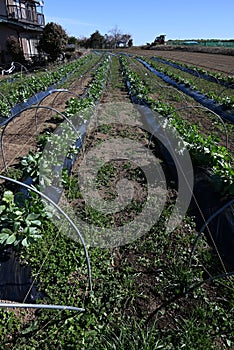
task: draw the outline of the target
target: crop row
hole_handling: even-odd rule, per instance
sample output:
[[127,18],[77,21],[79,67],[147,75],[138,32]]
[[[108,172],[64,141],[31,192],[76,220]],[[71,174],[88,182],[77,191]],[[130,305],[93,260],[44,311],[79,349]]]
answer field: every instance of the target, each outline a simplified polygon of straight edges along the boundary
[[161,101],[155,101],[153,98],[149,97],[149,88],[137,73],[130,69],[128,63],[128,59],[122,56],[120,59],[123,75],[124,75],[131,98],[135,101],[141,101],[145,103],[150,106],[150,108],[165,116],[169,115],[170,114],[174,111],[174,108],[168,106],[168,105]]
[[200,78],[194,79],[191,76],[191,74],[184,72],[172,67],[167,67],[165,64],[157,62],[156,61],[143,58],[144,61],[150,64],[153,68],[169,77],[176,82],[185,86],[193,90],[200,92],[208,98],[212,99],[215,103],[219,104],[223,109],[234,109],[234,102],[233,91],[232,89],[226,90],[221,90],[219,85],[215,83],[207,82]]
[[201,77],[207,78],[212,80],[212,81],[220,83],[224,85],[224,86],[228,86],[233,87],[234,81],[234,77],[231,75],[225,75],[221,73],[212,72],[203,68],[196,66],[187,64],[180,61],[178,61],[158,56],[156,57],[151,58],[154,59],[159,59],[163,63],[170,64],[170,63],[176,68],[187,71],[196,76],[198,76],[198,74],[201,74]]
[[[173,110],[162,102],[158,102],[148,97],[149,90],[145,85],[143,81],[136,72],[132,71],[129,67],[127,58],[121,56],[121,62],[123,69],[123,74],[125,75],[130,95],[137,98],[138,102],[142,101],[142,102],[147,103],[149,107],[166,117],[167,115],[171,114],[170,123],[166,119],[163,126],[168,129],[171,124],[182,137],[185,142],[187,147],[194,162],[198,165],[211,169],[213,182],[218,191],[221,191],[225,193],[234,194],[234,172],[232,160],[232,156],[226,148],[218,144],[218,139],[212,135],[205,137],[198,129],[197,125],[192,125],[183,119]],[[160,105],[159,109],[156,105]]]
[[12,84],[6,83],[1,84],[0,92],[3,97],[0,102],[0,115],[6,117],[10,116],[10,108],[14,106],[19,103],[26,102],[28,98],[41,91],[46,91],[50,87],[55,85],[66,79],[74,73],[80,70],[83,65],[87,64],[91,60],[98,60],[93,55],[89,55],[79,59],[74,62],[66,64],[62,66],[57,69],[50,71],[41,73],[37,73],[33,75],[27,76],[23,76],[21,79],[11,83]]
[[[32,180],[34,185],[38,185],[39,175],[39,167],[43,172],[45,171],[47,176],[43,176],[41,184],[45,186],[52,185],[52,179],[56,178],[54,170],[57,166],[63,169],[64,156],[73,157],[76,152],[74,144],[80,134],[74,129],[78,127],[83,123],[85,123],[86,119],[92,115],[94,107],[100,97],[105,84],[110,62],[109,56],[106,56],[103,60],[98,68],[95,72],[93,79],[88,88],[86,97],[80,99],[72,98],[68,101],[66,111],[65,109],[64,114],[68,119],[78,113],[77,126],[72,119],[72,124],[68,123],[64,123],[60,128],[62,132],[58,133],[41,136],[42,148],[47,144],[47,148],[44,152],[40,151],[36,153],[30,152],[27,156],[22,159],[20,172],[23,181],[29,178]],[[26,198],[19,193],[14,194],[8,190],[3,193],[2,200],[0,204],[0,245],[12,245],[16,247],[24,246],[25,247],[39,238],[41,238],[40,229],[41,223],[51,217],[51,211],[45,211],[42,201],[35,196],[32,198]],[[41,158],[43,153],[43,160]]]
[[[166,204],[158,222],[142,237],[127,245],[110,249],[89,247],[89,254],[92,264],[93,292],[87,291],[85,258],[79,242],[70,238],[67,225],[54,226],[50,220],[39,217],[24,217],[28,219],[41,220],[41,225],[33,225],[42,231],[37,233],[43,237],[27,247],[20,247],[20,259],[30,266],[34,283],[41,293],[42,303],[49,304],[82,306],[86,312],[81,314],[77,312],[66,310],[40,310],[36,313],[25,310],[17,315],[7,309],[0,310],[0,343],[4,348],[11,347],[15,349],[94,349],[98,350],[125,349],[157,350],[186,349],[226,349],[233,345],[233,321],[232,314],[233,304],[231,279],[216,284],[206,280],[207,273],[215,274],[216,268],[209,270],[214,260],[203,239],[199,240],[197,248],[193,255],[192,264],[189,264],[190,249],[196,236],[193,221],[186,217],[174,232],[169,232],[166,228],[174,201],[172,197]],[[99,211],[86,204],[84,209],[79,207],[83,199],[80,191],[78,173],[77,169],[73,169],[73,176],[63,176],[66,197],[78,215],[100,227],[100,231],[107,229],[108,225]],[[93,98],[92,108],[100,99],[101,91],[105,86],[109,70],[109,58],[107,57],[100,66],[99,73],[93,76],[93,80],[83,97],[79,101]],[[100,167],[97,178],[97,186],[106,186],[111,193],[115,192],[114,184],[119,177],[119,159],[118,162],[108,162]],[[86,145],[88,152],[96,143],[100,144],[100,134],[108,139],[112,134],[120,131],[117,125],[105,125],[97,128],[90,136]],[[30,154],[22,160],[21,169],[26,178],[30,175],[37,182],[39,154]],[[133,181],[144,188],[145,178],[139,169],[125,161],[122,165],[124,171],[121,175],[128,174],[128,180]],[[68,103],[67,113],[72,123],[77,121],[73,114],[86,115],[86,107],[77,104],[77,99],[72,98]],[[129,137],[145,145],[148,140],[148,133],[126,126],[123,137]],[[55,142],[53,146],[67,149],[70,136],[74,138],[69,125]],[[118,58],[112,57],[110,89],[117,83],[113,81],[119,72]],[[40,206],[41,202],[32,195],[28,202],[31,207]],[[3,205],[14,198],[11,193],[4,193]],[[133,208],[137,216],[142,208],[133,201]],[[40,135],[41,148],[48,140],[47,135]],[[130,221],[128,205],[121,213]],[[137,91],[137,82],[132,92],[132,99]],[[123,85],[116,92],[122,92]],[[53,133],[48,137],[53,141]],[[137,185],[137,193],[141,193]],[[111,214],[109,218],[113,223]],[[40,303],[37,297],[36,303]]]

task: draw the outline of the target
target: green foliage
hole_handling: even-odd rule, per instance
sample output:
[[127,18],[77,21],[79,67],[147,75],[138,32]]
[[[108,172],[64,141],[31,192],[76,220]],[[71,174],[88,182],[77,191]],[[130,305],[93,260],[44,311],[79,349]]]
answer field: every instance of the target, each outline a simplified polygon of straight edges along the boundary
[[128,47],[132,47],[133,45],[133,39],[130,39],[128,42]]
[[127,321],[122,324],[117,329],[116,325],[113,330],[108,327],[101,336],[102,348],[104,350],[127,350],[125,349],[134,350],[138,349],[141,350],[157,350],[161,349],[166,350],[170,350],[172,346],[168,343],[166,346],[166,336],[164,340],[161,337],[160,332],[157,328],[156,325],[147,327],[142,321],[137,322],[135,321]]
[[13,61],[16,61],[21,63],[25,63],[25,59],[22,48],[21,47],[18,39],[14,36],[9,36],[6,42],[6,45],[8,52],[11,56]]
[[189,88],[194,90],[199,91],[203,94],[208,98],[212,99],[216,103],[220,105],[224,109],[230,110],[234,108],[234,97],[226,94],[228,93],[233,94],[232,90],[229,90],[229,92],[223,91],[220,95],[220,90],[218,84],[206,82],[202,79],[196,80],[188,73],[182,72],[178,69],[172,67],[168,67],[164,64],[147,59],[144,58],[144,60],[157,70],[163,73],[179,84],[181,84]]
[[192,125],[180,118],[172,117],[170,121],[166,121],[164,127],[169,128],[171,124],[179,132],[186,144],[186,148],[188,149],[193,160],[197,165],[211,169],[212,173],[211,179],[217,191],[230,194],[230,195],[234,195],[234,180],[233,159],[231,153],[224,147],[219,145],[217,138],[212,135],[206,137],[201,133],[200,133],[197,125]]
[[10,107],[9,103],[7,103],[4,99],[0,101],[0,112],[2,117],[6,117],[10,116]]
[[76,45],[77,43],[77,38],[74,36],[69,36],[68,39],[68,44],[71,44]]
[[[170,59],[167,58],[166,61],[174,63],[177,65],[178,65],[183,68],[186,68],[193,71],[195,74],[200,73],[209,77],[213,78],[219,82],[230,85],[233,85],[234,83],[234,77],[229,75],[225,75],[221,73],[213,72],[209,71],[206,69],[196,66],[191,65],[186,63]],[[161,57],[161,59],[166,59],[163,57]]]
[[182,137],[185,142],[186,146],[190,153],[190,156],[197,165],[211,169],[213,173],[211,178],[217,191],[232,195],[234,194],[234,178],[233,161],[231,153],[224,147],[218,145],[218,141],[216,137],[212,135],[205,137],[199,130],[198,125],[191,125],[186,121],[172,113],[175,111],[174,108],[167,105],[160,101],[154,101],[152,98],[148,97],[149,89],[139,77],[136,73],[131,70],[128,65],[128,61],[125,57],[121,57],[121,62],[124,74],[127,80],[130,95],[136,96],[139,101],[143,101],[148,104],[150,108],[165,116],[172,114],[173,117],[169,120],[165,120],[164,124],[164,128],[169,128],[173,131],[172,125]]
[[124,77],[125,77],[130,96],[133,98],[137,98],[138,102],[142,101],[148,105],[148,106],[162,115],[166,116],[174,111],[174,109],[163,102],[158,100],[159,101],[156,101],[148,96],[149,92],[149,88],[136,72],[132,71],[129,67],[128,61],[125,57],[121,57],[120,59]]
[[133,43],[133,39],[132,39],[130,34],[122,34],[122,32],[117,28],[119,27],[116,27],[107,32],[111,34],[105,34],[104,36],[97,30],[93,33],[91,34],[89,38],[85,38],[81,39],[78,41],[80,46],[87,48],[98,49],[114,49],[118,47],[121,45],[125,47],[131,47]]
[[14,315],[11,311],[1,308],[0,311],[0,347],[4,349],[8,349],[7,344],[9,344],[13,333],[19,331],[20,327],[20,322]]
[[1,84],[0,92],[5,95],[5,99],[2,99],[0,103],[0,115],[6,116],[10,116],[10,107],[14,106],[19,103],[25,102],[28,98],[41,91],[46,91],[48,87],[52,86],[60,82],[63,78],[67,78],[71,73],[76,72],[85,64],[91,59],[87,56],[68,64],[62,66],[53,70],[24,77],[24,79],[20,80],[16,79],[16,81],[10,84],[6,83]]
[[68,37],[64,29],[59,25],[55,23],[51,22],[47,23],[43,30],[43,33],[39,43],[39,50],[43,51],[48,54],[51,61],[55,61],[62,53],[68,41]]
[[35,183],[37,181],[39,174],[39,168],[38,163],[41,156],[41,152],[33,153],[31,150],[28,155],[22,158],[21,162],[21,166],[23,173],[23,175],[26,179],[29,175],[31,177],[33,182]]
[[39,228],[41,225],[42,212],[37,208],[31,206],[28,199],[25,200],[25,207],[18,206],[15,202],[15,198],[14,194],[10,191],[5,191],[1,202],[0,209],[0,245],[12,245],[17,248],[20,246],[27,247],[31,243],[41,237]]
[[[186,217],[175,231],[168,233],[166,229],[168,219],[173,208],[173,201],[168,201],[158,221],[147,234],[131,244],[111,249],[88,248],[92,266],[93,292],[87,292],[87,270],[83,248],[77,238],[73,240],[67,235],[70,230],[67,222],[56,227],[42,215],[38,218],[29,214],[41,212],[42,204],[34,194],[17,210],[13,194],[8,191],[0,205],[4,217],[4,211],[9,210],[8,217],[19,220],[15,210],[23,211],[21,225],[26,225],[29,220],[31,226],[39,227],[42,238],[20,252],[21,259],[32,267],[32,276],[45,296],[41,302],[49,304],[72,305],[85,308],[86,312],[81,314],[66,311],[40,310],[32,321],[19,324],[12,313],[1,311],[0,332],[0,347],[18,350],[45,349],[56,350],[61,349],[130,350],[184,349],[195,350],[230,349],[234,344],[233,310],[234,306],[233,279],[204,284],[207,275],[219,272],[220,268],[217,257],[213,258],[203,237],[199,241],[190,265],[190,254],[192,245],[197,234],[192,220]],[[229,155],[217,148],[212,138],[205,140],[199,135],[196,127],[187,130],[188,126],[179,121],[177,127],[176,118],[174,127],[181,129],[191,143],[191,152],[199,151],[193,156],[208,167],[214,166],[213,159],[220,165],[219,169],[229,163]],[[71,116],[78,111],[83,115],[83,111],[92,106],[101,94],[109,67],[108,63],[97,81],[93,84],[88,100],[70,99],[67,105],[67,116]],[[70,202],[80,201],[81,197],[76,178],[70,177],[64,170],[63,181]],[[117,174],[114,164],[109,163],[100,168],[97,180],[100,186],[108,185]],[[37,177],[37,155],[30,154],[23,159],[24,176],[31,172]],[[69,125],[64,129],[64,145],[59,142],[59,135],[51,136],[52,143],[59,151],[74,136]],[[90,222],[96,222],[103,228],[106,224],[105,217],[88,207],[85,214]],[[147,101],[148,88],[139,80],[139,92]],[[130,173],[134,179],[140,176],[138,169]],[[138,93],[138,86],[133,77],[134,93]],[[110,132],[110,127],[102,126],[102,132]],[[151,322],[147,322],[149,315],[155,315]],[[207,143],[211,143],[211,148],[207,151]],[[130,165],[126,162],[125,169],[130,169]],[[40,227],[34,223],[39,220]],[[190,288],[197,284],[198,288]],[[54,159],[56,165],[59,159]]]
[[102,43],[103,45],[104,38],[100,33],[98,30],[96,31],[92,34],[91,35],[89,39],[89,47],[94,49],[98,49],[102,48]]

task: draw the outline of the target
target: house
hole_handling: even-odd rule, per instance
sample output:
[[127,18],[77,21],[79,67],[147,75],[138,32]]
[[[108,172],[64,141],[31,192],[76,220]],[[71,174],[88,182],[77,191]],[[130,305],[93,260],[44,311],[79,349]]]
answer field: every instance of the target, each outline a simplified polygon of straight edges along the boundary
[[11,58],[8,53],[6,44],[7,40],[10,36],[14,36],[18,41],[24,54],[25,59],[29,59],[38,54],[37,47],[45,22],[43,11],[43,1],[27,0],[0,0],[0,61],[3,63],[9,62]]

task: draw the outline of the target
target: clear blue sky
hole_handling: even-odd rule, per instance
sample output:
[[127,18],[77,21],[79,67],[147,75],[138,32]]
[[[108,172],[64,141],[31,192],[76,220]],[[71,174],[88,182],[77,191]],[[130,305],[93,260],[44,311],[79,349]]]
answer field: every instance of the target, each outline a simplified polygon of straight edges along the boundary
[[99,30],[102,35],[106,34],[111,29],[117,25],[121,32],[131,34],[135,45],[140,45],[154,40],[156,35],[163,34],[167,34],[166,39],[188,39],[211,38],[230,39],[234,38],[234,0],[197,0],[196,2],[187,0],[164,0],[166,1],[152,0],[135,1],[121,0],[112,1],[102,0],[97,1],[91,0],[70,0],[62,1],[44,0],[44,13],[46,18],[46,22],[55,22],[61,25],[67,31],[68,35],[73,36],[80,37],[84,36],[89,37],[94,31]]

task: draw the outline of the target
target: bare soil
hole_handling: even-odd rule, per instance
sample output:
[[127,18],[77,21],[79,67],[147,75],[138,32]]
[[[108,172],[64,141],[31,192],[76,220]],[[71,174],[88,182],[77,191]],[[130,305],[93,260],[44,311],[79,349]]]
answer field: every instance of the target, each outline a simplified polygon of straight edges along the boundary
[[[14,313],[15,316],[19,318],[22,322],[23,324],[28,323],[33,320],[34,320],[36,316],[37,310],[33,308],[23,308],[25,309],[20,308],[6,307],[7,310]],[[1,303],[5,303],[14,304],[14,302],[12,301],[4,300],[0,300]]]
[[[47,130],[52,132],[56,128],[58,123],[62,121],[62,118],[56,118],[55,112],[50,110],[41,108],[36,111],[36,109],[32,109],[22,113],[16,118],[6,127],[3,138],[3,148],[7,167],[17,164],[19,162],[20,158],[26,156],[30,150],[35,152],[37,145],[37,140],[39,135]],[[66,105],[66,101],[72,97],[74,97],[74,95],[66,93],[54,93],[45,98],[41,106],[53,107],[60,112],[64,111]],[[92,78],[89,76],[85,78],[77,79],[71,83],[69,90],[76,94],[82,94]],[[1,154],[0,157],[0,171],[4,170],[4,164]],[[36,129],[35,115],[37,115],[37,127]]]
[[[36,131],[35,118],[35,110],[31,110],[23,113],[7,126],[3,139],[4,152],[7,166],[13,165],[19,162],[20,158],[28,154],[30,150],[34,151],[36,147],[37,136],[41,133],[47,130],[51,131],[55,129],[59,121],[56,122],[54,113],[45,109],[40,109],[37,113],[37,119],[38,128]],[[146,56],[158,55],[167,58],[178,60],[190,64],[199,66],[210,70],[219,71],[228,74],[232,74],[234,71],[234,57],[225,55],[214,54],[193,52],[156,50],[133,50],[130,52],[139,55],[148,55]],[[66,101],[72,96],[65,93],[60,93],[56,98],[55,103],[53,103],[55,96],[54,94],[47,97],[42,104],[45,106],[52,106],[60,111],[64,110]],[[117,94],[113,91],[109,91],[107,90],[102,102],[125,101],[125,103],[128,99],[126,92],[120,90]],[[84,80],[75,80],[70,86],[70,90],[80,95],[90,81],[90,76]],[[4,164],[0,155],[0,170],[4,170]]]
[[180,61],[191,65],[195,65],[204,68],[208,70],[220,72],[230,75],[234,75],[234,56],[225,55],[221,54],[217,54],[198,52],[179,51],[175,50],[166,50],[166,47],[165,50],[134,50],[130,52],[139,55],[144,55],[152,57],[153,56],[160,56],[167,59],[171,59]]
[[[158,319],[158,326],[160,330],[169,329],[176,329],[176,317],[186,317],[202,302],[191,295],[184,297],[184,293],[180,293],[174,299],[173,294],[174,285],[162,295],[157,293],[157,284],[160,283],[159,275],[164,267],[153,263],[155,256],[155,252],[149,249],[144,256],[145,260],[140,260],[142,257],[141,253],[132,248],[129,249],[125,248],[116,250],[113,261],[113,267],[116,272],[121,274],[125,267],[131,268],[136,277],[133,284],[133,289],[136,294],[134,297],[134,305],[131,304],[131,294],[123,307],[126,315],[140,319],[146,316],[148,322]],[[26,113],[24,118],[20,117],[9,127],[9,131],[6,135],[6,152],[8,149],[7,159],[10,163],[12,157],[14,162],[20,156],[15,153],[20,152],[27,154],[29,147],[36,147],[35,139],[34,111]],[[101,194],[104,199],[110,199],[115,193],[116,185],[119,179],[126,178],[127,172],[126,167],[128,163],[121,161],[108,179],[109,183],[108,190],[101,182],[100,189]],[[115,101],[120,102],[126,102],[130,100],[125,88],[114,88],[110,84],[105,91],[101,103],[102,104]],[[112,128],[109,136],[118,136],[127,131],[130,138],[134,136],[144,145],[148,142],[147,135],[139,128],[124,127],[120,125]],[[109,137],[103,131],[97,128],[94,133],[88,133],[86,137],[84,146],[86,152],[100,142]],[[135,179],[134,195],[133,199],[139,204],[144,202],[147,194],[144,185],[144,177],[139,179]],[[45,111],[38,112],[38,123],[39,131],[43,131],[47,128],[56,128],[56,123],[51,123],[51,114]],[[178,231],[171,238],[166,252],[173,250],[176,252],[178,237],[187,234],[187,225],[185,222]],[[114,216],[114,222],[116,226],[121,226],[124,220],[132,220],[134,212],[126,211],[121,213],[121,218],[117,215]],[[83,198],[77,198],[72,201],[73,208],[79,212],[85,211]],[[56,108],[64,109],[67,96],[61,94],[56,101]],[[78,157],[71,174],[75,176],[82,160]],[[24,323],[34,319],[36,315],[26,312]],[[210,300],[215,292],[212,288],[207,289],[206,298]],[[171,188],[168,200],[172,202],[176,193]],[[72,87],[72,91],[79,91],[80,84],[78,81]],[[46,101],[47,105],[53,102],[53,97],[50,96]],[[171,282],[178,286],[181,281],[176,281],[172,278]],[[131,168],[133,174],[137,169]],[[145,265],[145,261],[149,261],[149,265]],[[150,241],[151,237],[147,237],[145,239]],[[224,343],[220,340],[221,344],[221,348]],[[21,318],[21,314],[15,314]],[[177,304],[172,305],[176,300]],[[173,306],[169,310],[169,305]],[[168,259],[165,254],[165,260]]]

